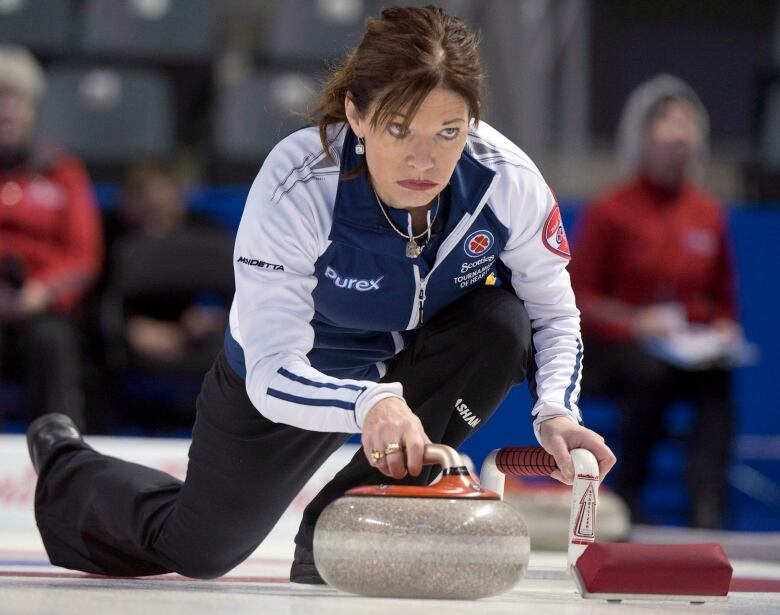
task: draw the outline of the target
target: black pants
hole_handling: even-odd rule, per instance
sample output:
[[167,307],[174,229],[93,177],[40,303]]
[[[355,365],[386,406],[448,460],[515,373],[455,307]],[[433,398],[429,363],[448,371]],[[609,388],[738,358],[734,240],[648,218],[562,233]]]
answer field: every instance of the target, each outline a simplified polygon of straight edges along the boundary
[[[183,483],[164,473],[100,454],[86,445],[58,450],[41,470],[36,490],[35,515],[52,564],[107,575],[130,576],[177,572],[197,579],[221,576],[247,558],[263,540],[295,496],[326,458],[349,438],[348,434],[312,432],[266,420],[250,403],[243,380],[236,376],[221,354],[205,378],[198,401],[186,479]],[[454,408],[460,399],[484,425],[511,387],[525,379],[531,354],[531,328],[525,309],[515,296],[501,288],[483,287],[442,311],[421,328],[415,340],[394,358],[384,379],[402,381],[407,402],[419,417],[431,440],[458,447],[474,430]],[[316,517],[325,505],[356,484],[391,481],[369,466],[360,450],[306,509],[297,544],[309,545]],[[419,483],[430,479],[430,470],[413,481]]]
[[688,456],[686,481],[691,498],[690,524],[703,527],[718,527],[722,522],[723,504],[734,418],[731,396],[731,372],[723,370],[685,371],[673,367],[649,355],[637,344],[586,339],[587,361],[584,368],[583,398],[590,394],[605,394],[615,399],[620,415],[620,461],[616,467],[615,490],[627,500],[635,518],[643,518],[637,501],[649,471],[649,462],[654,445],[664,437],[664,420],[667,408],[676,400],[685,400],[695,408],[695,418]]
[[15,377],[21,376],[25,384],[29,420],[48,412],[60,412],[69,415],[80,428],[85,428],[84,398],[81,383],[81,356],[76,325],[66,317],[54,314],[43,314],[18,323],[0,325],[0,354],[4,371]]

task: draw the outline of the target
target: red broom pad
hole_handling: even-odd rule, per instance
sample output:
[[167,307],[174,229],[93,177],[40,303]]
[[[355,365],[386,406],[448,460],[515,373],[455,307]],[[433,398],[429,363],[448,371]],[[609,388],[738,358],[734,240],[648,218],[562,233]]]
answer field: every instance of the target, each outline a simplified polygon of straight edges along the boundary
[[715,596],[727,596],[732,575],[732,568],[724,551],[719,543],[660,545],[656,544],[602,543],[595,542],[589,545],[577,561],[576,565],[588,593],[649,594]]

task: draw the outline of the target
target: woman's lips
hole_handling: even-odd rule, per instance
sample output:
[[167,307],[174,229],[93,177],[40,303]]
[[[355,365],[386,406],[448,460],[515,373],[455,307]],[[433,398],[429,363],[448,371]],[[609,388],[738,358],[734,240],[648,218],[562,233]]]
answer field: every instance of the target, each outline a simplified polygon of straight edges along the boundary
[[416,180],[403,180],[396,182],[401,186],[408,189],[418,191],[422,191],[429,190],[437,186],[437,183],[435,182]]

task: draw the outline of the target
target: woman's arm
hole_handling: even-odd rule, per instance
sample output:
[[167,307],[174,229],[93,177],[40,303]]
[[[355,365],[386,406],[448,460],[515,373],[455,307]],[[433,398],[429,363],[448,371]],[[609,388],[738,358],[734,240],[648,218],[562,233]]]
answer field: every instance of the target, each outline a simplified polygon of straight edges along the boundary
[[528,383],[534,398],[534,431],[539,441],[555,458],[562,470],[560,479],[569,482],[573,471],[569,450],[581,445],[593,452],[599,460],[603,475],[614,463],[614,456],[598,435],[582,426],[578,404],[583,355],[579,315],[566,266],[568,262],[568,248],[556,200],[540,175],[530,169],[517,169],[504,197],[508,216],[510,235],[500,259],[511,271],[511,283],[517,295],[522,299],[531,320],[535,353],[534,381]]
[[388,397],[403,397],[402,384],[331,378],[312,367],[306,357],[314,343],[314,332],[310,323],[314,314],[313,291],[317,282],[314,273],[315,262],[326,246],[328,228],[315,214],[328,204],[313,205],[306,190],[293,190],[282,196],[274,196],[277,181],[273,178],[273,152],[252,187],[238,232],[234,257],[236,292],[231,312],[231,333],[244,352],[247,393],[258,411],[271,420],[310,430],[351,433],[360,432],[366,414],[377,402]]

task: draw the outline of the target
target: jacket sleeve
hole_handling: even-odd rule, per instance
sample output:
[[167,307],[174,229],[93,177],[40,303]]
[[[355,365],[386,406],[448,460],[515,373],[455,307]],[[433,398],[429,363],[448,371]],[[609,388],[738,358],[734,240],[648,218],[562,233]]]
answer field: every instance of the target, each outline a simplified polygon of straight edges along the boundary
[[578,403],[582,366],[583,348],[580,332],[579,315],[566,266],[568,262],[568,246],[560,218],[560,211],[553,195],[540,175],[529,169],[518,169],[508,181],[508,194],[503,196],[509,217],[509,237],[500,259],[510,269],[513,289],[524,304],[531,322],[533,333],[535,369],[528,384],[535,401],[532,412],[534,419],[534,431],[538,440],[540,424],[545,420],[558,416],[564,416],[577,423],[582,423]]
[[231,333],[243,349],[246,368],[246,390],[253,404],[267,419],[314,431],[353,433],[361,431],[364,415],[380,400],[390,396],[403,397],[402,384],[332,378],[311,367],[307,355],[314,344],[314,332],[310,323],[314,315],[313,291],[317,282],[314,272],[316,260],[325,248],[327,232],[318,217],[330,204],[308,202],[314,198],[305,190],[297,190],[280,197],[274,194],[273,153],[266,161],[250,191],[238,232],[234,257],[236,289],[231,318]]
[[45,269],[37,276],[38,280],[46,284],[54,295],[54,305],[57,309],[65,311],[72,309],[99,274],[103,251],[102,230],[96,201],[92,189],[91,183],[83,166],[77,159],[70,157],[61,160],[55,176],[67,192],[68,203],[63,212],[57,240],[59,251],[57,258],[49,259]]

